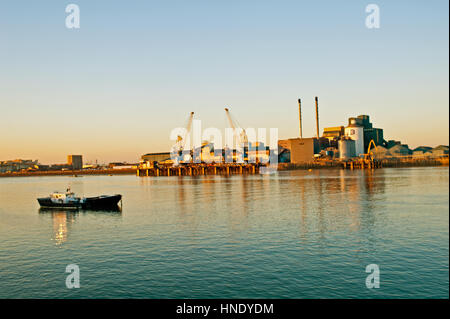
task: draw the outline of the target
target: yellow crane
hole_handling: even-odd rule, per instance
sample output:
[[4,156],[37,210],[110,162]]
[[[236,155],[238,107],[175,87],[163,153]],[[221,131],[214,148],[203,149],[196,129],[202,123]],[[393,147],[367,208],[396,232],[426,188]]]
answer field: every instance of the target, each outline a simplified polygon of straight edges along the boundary
[[366,154],[364,154],[364,158],[370,160],[372,160],[372,153],[371,155],[372,146],[373,144],[373,149],[376,149],[377,146],[376,145],[373,139],[372,139],[369,144],[368,149]]

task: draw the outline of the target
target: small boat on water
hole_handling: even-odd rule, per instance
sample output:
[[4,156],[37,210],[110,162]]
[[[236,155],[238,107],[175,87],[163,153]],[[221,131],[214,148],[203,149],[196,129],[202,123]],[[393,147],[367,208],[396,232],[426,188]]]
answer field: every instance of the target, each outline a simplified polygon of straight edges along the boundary
[[78,197],[68,188],[65,193],[55,192],[49,195],[49,197],[41,198],[37,199],[41,207],[45,208],[49,208],[84,209],[113,209],[118,207],[119,200],[120,202],[122,198],[121,194],[111,195],[104,195],[93,197]]

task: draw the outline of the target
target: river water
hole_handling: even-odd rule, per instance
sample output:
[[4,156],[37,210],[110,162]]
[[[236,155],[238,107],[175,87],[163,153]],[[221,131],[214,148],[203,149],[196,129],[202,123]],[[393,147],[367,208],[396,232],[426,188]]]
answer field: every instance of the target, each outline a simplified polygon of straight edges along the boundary
[[[449,167],[428,168],[379,169],[374,171],[315,170],[311,171],[285,171],[269,176],[256,175],[244,176],[158,177],[112,176],[0,178],[0,298],[449,298]],[[123,195],[122,212],[112,212],[40,210],[36,199],[56,190],[65,190],[69,186],[79,195],[90,196],[119,193]],[[80,288],[67,289],[65,267],[75,263],[80,269]],[[380,288],[366,288],[366,267],[375,263],[380,269]]]

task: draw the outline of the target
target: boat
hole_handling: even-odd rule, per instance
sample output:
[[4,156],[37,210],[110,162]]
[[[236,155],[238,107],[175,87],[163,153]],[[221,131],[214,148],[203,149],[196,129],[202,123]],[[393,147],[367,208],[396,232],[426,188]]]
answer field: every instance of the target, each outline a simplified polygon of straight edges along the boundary
[[116,209],[118,205],[122,198],[121,194],[109,195],[104,195],[93,197],[78,197],[68,188],[65,193],[59,192],[54,192],[47,197],[37,199],[39,203],[42,208],[52,208],[75,209]]

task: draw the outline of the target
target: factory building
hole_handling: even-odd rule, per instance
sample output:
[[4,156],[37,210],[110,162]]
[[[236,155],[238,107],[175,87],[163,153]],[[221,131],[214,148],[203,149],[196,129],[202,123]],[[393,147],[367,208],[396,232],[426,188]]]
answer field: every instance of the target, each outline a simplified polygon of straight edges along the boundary
[[[372,124],[368,115],[360,115],[357,117],[352,117],[348,119],[348,125],[345,130],[347,136],[351,136],[356,142],[356,155],[365,154],[369,146],[371,140],[373,140],[376,146],[381,145],[385,145],[383,133],[383,129],[378,128],[374,128]],[[362,139],[362,145],[360,140],[360,139]]]
[[372,128],[366,129],[365,127],[364,132],[364,149],[367,150],[369,146],[370,141],[373,140],[376,146],[386,145],[385,144],[383,133],[383,129],[377,128]]
[[448,155],[449,153],[449,146],[441,145],[438,146],[432,149],[432,151],[431,151],[433,156],[441,156]]
[[370,142],[372,140],[374,141],[375,145],[383,145],[384,143],[383,129],[377,128],[373,128],[373,126],[368,115],[361,115],[356,118],[361,121],[363,128],[364,126],[364,149],[367,150]]
[[300,98],[298,101],[299,110],[300,138],[295,138],[279,140],[278,146],[279,163],[305,163],[313,161],[317,158],[324,158],[331,159],[339,157],[340,160],[346,161],[356,157],[360,157],[368,153],[372,140],[375,145],[371,147],[370,152],[374,157],[379,159],[388,157],[419,156],[439,157],[448,155],[450,151],[448,146],[442,145],[435,148],[421,146],[412,151],[407,144],[403,144],[399,141],[393,140],[385,141],[383,129],[379,128],[374,128],[368,115],[360,115],[356,117],[349,117],[347,126],[336,126],[324,128],[322,137],[319,136],[319,124],[318,99],[316,96],[315,100],[316,122],[316,127],[317,137],[308,139],[303,138],[302,125],[302,115],[301,111],[302,105]]
[[288,158],[291,163],[296,164],[312,162],[314,159],[314,154],[320,153],[320,147],[318,138],[291,138],[293,139],[280,140],[278,141],[279,149],[279,154],[281,155],[280,162],[284,162]]
[[316,126],[316,131],[317,137],[313,138],[303,138],[302,125],[302,104],[300,99],[298,99],[299,113],[299,138],[292,138],[278,141],[278,161],[282,163],[289,162],[295,164],[314,162],[314,156],[320,152],[321,144],[325,148],[329,146],[329,140],[326,138],[320,138],[319,133],[319,124],[318,101],[318,97],[315,97]]
[[386,147],[379,145],[377,147],[371,150],[371,155],[372,153],[373,158],[378,159],[386,158],[387,157],[391,156],[390,152],[389,151]]
[[159,153],[151,153],[145,154],[141,156],[141,160],[144,162],[148,162],[152,163],[156,161],[157,162],[162,162],[167,160],[171,158],[170,153],[171,152],[161,152]]
[[374,140],[375,145],[385,145],[383,133],[383,129],[378,128],[374,128],[372,123],[370,121],[370,117],[367,115],[360,115],[357,117],[353,117],[349,118],[349,126],[354,125],[358,126],[362,126],[364,130],[364,150],[367,150],[371,140]]
[[67,164],[71,169],[76,170],[80,170],[83,168],[83,164],[82,155],[68,155],[68,159]]
[[[299,128],[300,138],[283,140],[279,141],[279,162],[303,163],[313,161],[315,157],[338,157],[342,160],[346,160],[366,154],[372,139],[376,146],[387,146],[387,142],[384,140],[383,129],[378,128],[374,128],[368,115],[360,115],[356,117],[349,117],[347,126],[336,126],[324,128],[322,136],[319,136],[319,114],[318,97],[315,98],[316,131],[317,137],[309,139],[304,139],[302,129],[302,101],[298,98],[299,114]],[[405,150],[399,150],[401,153]]]
[[389,140],[386,142],[386,146],[388,149],[396,145],[401,145],[401,142],[399,141],[393,140]]
[[430,147],[424,146],[420,146],[412,150],[412,155],[415,156],[431,156],[432,154],[432,148]]
[[344,126],[338,126],[336,127],[330,127],[324,128],[323,134],[322,136],[326,138],[331,142],[340,138],[345,135],[345,130]]
[[17,160],[0,161],[0,173],[12,172],[24,170],[38,169],[39,165],[37,160],[29,160],[15,159]]
[[402,156],[407,156],[412,154],[412,152],[408,147],[408,145],[400,144],[398,144],[390,148],[388,148],[389,152],[390,155],[395,157]]
[[345,129],[345,135],[355,141],[355,156],[359,156],[365,153],[364,148],[364,127],[357,123],[354,118],[350,118],[352,119],[349,119],[349,124]]
[[354,140],[349,137],[342,137],[339,141],[338,145],[339,153],[339,159],[342,160],[347,160],[352,158],[356,156],[356,144],[355,140]]

